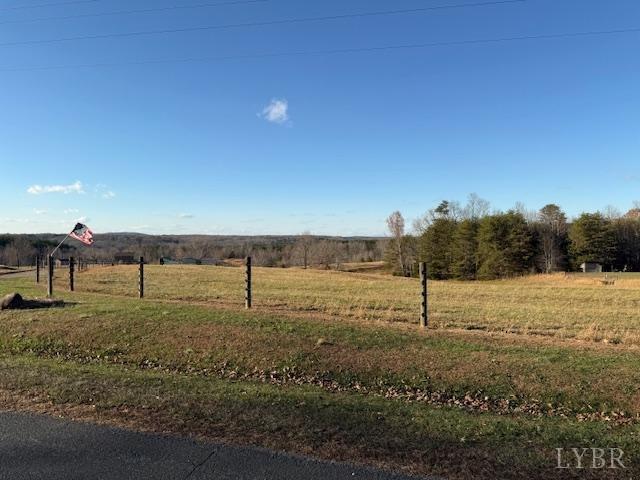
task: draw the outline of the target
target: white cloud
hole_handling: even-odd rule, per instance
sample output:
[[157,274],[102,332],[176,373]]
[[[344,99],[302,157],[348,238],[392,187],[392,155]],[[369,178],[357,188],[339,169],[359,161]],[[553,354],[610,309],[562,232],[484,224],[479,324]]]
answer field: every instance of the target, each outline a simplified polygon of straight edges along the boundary
[[79,213],[79,211],[78,209],[70,208],[64,210],[64,214],[72,214]]
[[194,218],[194,216],[193,214],[183,213],[181,214],[179,214],[178,217],[184,219],[190,219]]
[[33,210],[36,215],[43,215],[47,213],[47,210],[45,209],[35,209]]
[[266,106],[258,116],[272,123],[283,124],[289,121],[288,107],[289,107],[287,99],[272,99],[269,105]]
[[82,184],[79,180],[74,183],[69,185],[34,185],[30,186],[27,190],[28,194],[37,195],[48,193],[61,193],[65,194],[74,193],[82,194],[85,193]]
[[108,185],[101,183],[97,183],[93,188],[95,195],[107,200],[112,199],[116,197],[116,193],[110,189]]

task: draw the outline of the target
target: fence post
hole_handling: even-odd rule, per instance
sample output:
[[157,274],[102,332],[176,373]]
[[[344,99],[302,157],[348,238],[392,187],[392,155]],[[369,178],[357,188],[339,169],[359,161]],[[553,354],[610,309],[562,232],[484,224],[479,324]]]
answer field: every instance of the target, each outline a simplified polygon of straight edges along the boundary
[[54,261],[52,256],[48,256],[47,269],[48,267],[47,284],[47,296],[52,298],[53,294],[53,283],[54,267],[53,263]]
[[252,274],[251,270],[252,266],[252,259],[250,255],[246,259],[245,287],[245,307],[248,309],[252,308]]
[[70,257],[69,260],[69,289],[72,293],[74,290],[74,279],[75,261],[74,257]]
[[422,328],[426,328],[428,325],[428,312],[427,289],[427,267],[426,262],[420,262],[420,274],[421,296],[421,302],[420,325]]
[[40,283],[40,257],[38,254],[36,257],[36,283]]
[[140,256],[139,263],[139,298],[143,299],[144,295],[144,258]]

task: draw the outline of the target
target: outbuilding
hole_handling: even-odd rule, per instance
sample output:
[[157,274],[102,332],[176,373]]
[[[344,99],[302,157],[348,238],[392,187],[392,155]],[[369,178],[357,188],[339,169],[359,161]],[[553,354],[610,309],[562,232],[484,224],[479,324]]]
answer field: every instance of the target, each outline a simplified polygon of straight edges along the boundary
[[603,269],[602,264],[594,262],[585,262],[580,265],[582,272],[587,273],[602,273]]

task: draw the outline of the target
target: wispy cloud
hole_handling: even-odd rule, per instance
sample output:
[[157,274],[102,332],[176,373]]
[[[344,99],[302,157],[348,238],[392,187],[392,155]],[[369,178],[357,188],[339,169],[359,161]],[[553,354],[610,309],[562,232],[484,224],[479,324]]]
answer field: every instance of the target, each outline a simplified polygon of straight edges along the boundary
[[30,186],[27,190],[28,193],[34,195],[39,195],[49,193],[61,193],[65,194],[76,193],[81,194],[85,193],[82,183],[79,180],[74,183],[69,185],[34,185]]
[[64,214],[72,214],[79,213],[79,210],[74,208],[64,209]]
[[186,219],[193,219],[195,215],[186,213],[182,213],[178,215],[179,218]]
[[112,199],[116,197],[116,193],[110,189],[108,185],[102,183],[98,183],[93,186],[93,191],[95,195],[101,198],[108,200]]
[[33,210],[36,215],[43,215],[47,213],[47,210],[45,209],[35,209]]
[[287,99],[272,99],[269,105],[266,106],[258,116],[264,119],[269,122],[279,124],[283,124],[289,121],[290,117],[288,111],[289,106]]

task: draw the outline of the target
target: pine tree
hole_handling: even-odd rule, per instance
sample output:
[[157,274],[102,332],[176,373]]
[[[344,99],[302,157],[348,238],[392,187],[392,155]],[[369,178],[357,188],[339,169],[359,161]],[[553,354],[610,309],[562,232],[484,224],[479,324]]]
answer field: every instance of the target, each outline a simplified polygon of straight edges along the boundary
[[478,268],[478,235],[479,221],[475,219],[465,219],[458,224],[453,239],[453,264],[452,269],[454,277],[459,279],[472,280],[477,278]]
[[640,271],[640,216],[637,216],[635,211],[633,210],[624,217],[614,221],[612,226],[615,232],[616,242],[616,252],[615,269],[623,271]]
[[532,236],[523,214],[512,211],[502,214],[498,214],[486,217],[480,223],[478,234],[478,256],[479,262],[478,277],[484,279],[500,278],[524,274],[531,268],[531,262],[533,254]]
[[451,214],[451,206],[450,202],[444,201],[433,211],[434,218],[421,236],[419,242],[419,255],[421,260],[426,262],[428,271],[429,277],[433,279],[445,279],[453,277],[453,239],[457,226],[457,222]]
[[615,260],[616,252],[616,238],[611,221],[605,218],[599,213],[591,214],[587,213],[583,213],[571,226],[569,233],[570,245],[570,250],[576,269],[581,263],[588,262],[600,263],[606,266],[611,266]]

